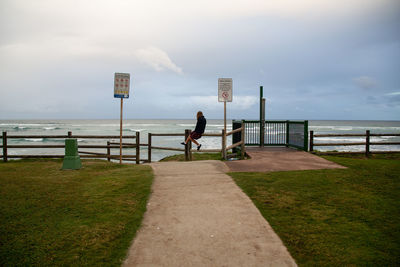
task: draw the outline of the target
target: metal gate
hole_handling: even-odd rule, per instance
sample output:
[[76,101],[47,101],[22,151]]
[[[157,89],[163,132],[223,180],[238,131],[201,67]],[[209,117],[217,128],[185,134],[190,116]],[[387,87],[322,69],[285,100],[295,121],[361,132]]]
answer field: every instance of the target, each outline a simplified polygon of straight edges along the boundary
[[[245,125],[245,146],[285,146],[297,148],[306,151],[308,150],[308,121],[268,121],[261,123],[257,120],[243,120],[241,121],[233,120],[233,130],[241,127],[242,121]],[[240,140],[240,133],[233,136],[232,141],[234,143]]]

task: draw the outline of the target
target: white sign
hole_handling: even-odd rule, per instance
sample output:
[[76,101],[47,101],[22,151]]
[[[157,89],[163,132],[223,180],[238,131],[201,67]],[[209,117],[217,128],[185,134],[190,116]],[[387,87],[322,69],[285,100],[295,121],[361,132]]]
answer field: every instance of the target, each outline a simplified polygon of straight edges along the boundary
[[232,102],[232,78],[219,78],[218,81],[218,101],[221,102]]
[[129,98],[130,80],[130,74],[128,73],[115,73],[114,80],[114,98]]

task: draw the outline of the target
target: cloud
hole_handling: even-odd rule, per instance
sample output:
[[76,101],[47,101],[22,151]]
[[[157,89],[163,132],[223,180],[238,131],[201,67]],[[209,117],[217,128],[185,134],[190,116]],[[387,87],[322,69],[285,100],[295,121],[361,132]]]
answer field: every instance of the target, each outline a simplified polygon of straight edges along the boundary
[[396,107],[400,106],[400,92],[393,92],[391,93],[385,94],[385,97],[387,101],[387,105],[390,107]]
[[183,74],[182,68],[178,67],[170,58],[166,52],[156,47],[146,47],[148,48],[140,49],[136,50],[135,53],[136,57],[141,61],[146,64],[150,66],[155,70],[159,72],[164,70],[167,69],[179,74]]
[[[222,105],[222,103],[218,101],[218,96],[216,95],[212,95],[208,96],[193,96],[189,97],[189,102],[191,105],[195,105],[201,107],[212,110],[220,109]],[[232,103],[227,104],[232,106],[230,107],[235,110],[245,110],[250,109],[253,105],[257,103],[258,99],[256,96],[233,96],[233,100]]]
[[390,92],[392,93],[388,93],[378,96],[368,96],[366,99],[368,104],[376,105],[381,106],[392,107],[399,107],[400,105],[400,92]]
[[241,110],[245,110],[248,109],[257,103],[258,103],[258,98],[255,96],[234,96],[233,104],[234,108]]
[[384,94],[387,96],[396,96],[400,95],[400,92],[391,92],[393,93]]
[[189,97],[189,101],[190,105],[198,106],[204,109],[214,110],[219,108],[220,104],[218,101],[218,97],[216,95],[212,95],[210,96],[191,96]]
[[359,76],[361,77],[354,78],[353,81],[357,86],[363,89],[367,90],[372,89],[377,87],[377,85],[376,81],[372,77],[366,76]]
[[[233,77],[235,85],[233,102],[228,104],[229,117],[258,117],[258,85],[264,85],[268,112],[277,118],[347,118],[347,113],[341,112],[344,106],[354,107],[367,101],[377,104],[368,106],[369,110],[354,109],[353,118],[397,118],[398,109],[396,105],[399,93],[399,51],[400,37],[398,31],[400,0],[351,0],[344,3],[332,0],[240,0],[200,1],[190,0],[112,1],[98,0],[94,9],[92,1],[27,0],[0,0],[0,76],[0,118],[35,116],[39,118],[65,116],[80,118],[93,116],[99,118],[113,116],[119,117],[118,108],[112,100],[112,80],[114,72],[130,72],[134,77],[131,116],[151,118],[182,118],[190,116],[199,108],[220,119],[224,103],[219,103],[216,96],[216,77]],[[312,101],[314,112],[309,107],[303,111],[295,110]]]

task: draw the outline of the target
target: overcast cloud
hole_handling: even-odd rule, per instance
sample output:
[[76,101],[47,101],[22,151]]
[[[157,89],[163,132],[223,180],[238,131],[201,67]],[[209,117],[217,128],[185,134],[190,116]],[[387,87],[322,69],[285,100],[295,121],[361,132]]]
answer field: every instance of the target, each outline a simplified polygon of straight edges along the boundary
[[113,72],[127,72],[131,74],[131,96],[125,102],[125,118],[193,118],[196,110],[202,110],[208,118],[223,118],[223,104],[217,102],[217,80],[220,76],[233,78],[234,90],[233,102],[228,104],[228,118],[258,118],[258,102],[259,86],[264,85],[264,95],[267,99],[266,117],[272,119],[363,119],[400,120],[400,0],[298,0],[195,1],[165,0],[133,1],[125,0],[104,1],[74,0],[1,0],[0,8],[0,119],[119,118],[119,100],[113,98]]

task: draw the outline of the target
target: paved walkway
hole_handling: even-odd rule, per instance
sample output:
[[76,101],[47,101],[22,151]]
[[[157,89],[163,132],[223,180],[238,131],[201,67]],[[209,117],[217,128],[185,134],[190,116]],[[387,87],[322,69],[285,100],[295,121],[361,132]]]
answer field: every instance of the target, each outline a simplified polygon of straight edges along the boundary
[[176,162],[152,163],[155,174],[153,189],[141,228],[136,237],[129,251],[129,255],[122,266],[296,266],[296,264],[279,238],[251,201],[225,172],[229,170],[224,163],[219,161],[199,161],[195,162]]
[[232,172],[265,172],[278,171],[301,170],[323,169],[346,168],[342,166],[306,152],[284,147],[266,147],[264,148],[246,148],[246,152],[251,158],[250,160],[236,161],[228,161],[226,164]]

